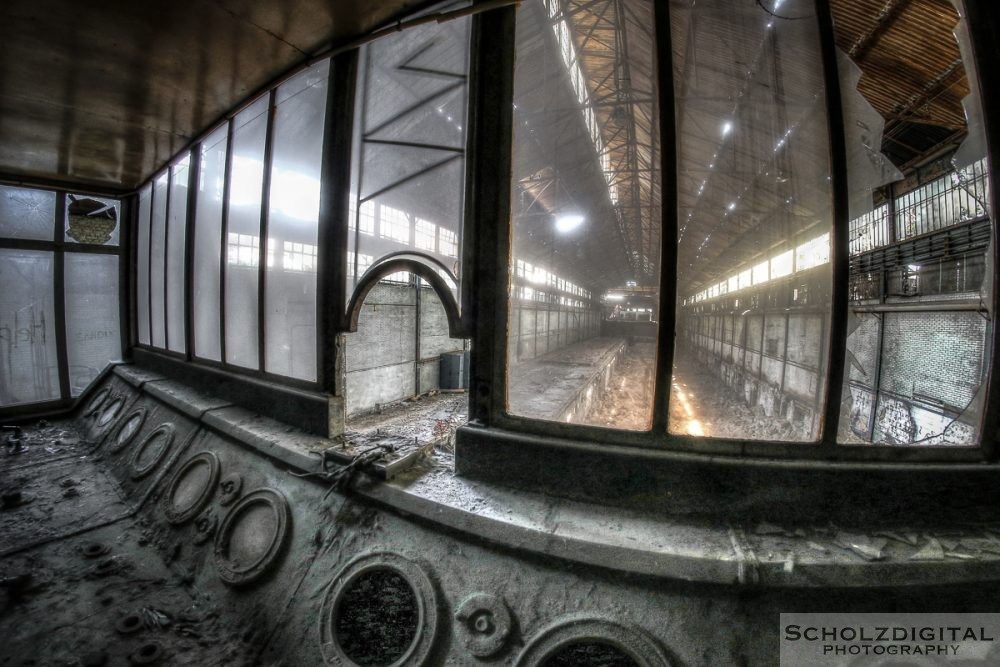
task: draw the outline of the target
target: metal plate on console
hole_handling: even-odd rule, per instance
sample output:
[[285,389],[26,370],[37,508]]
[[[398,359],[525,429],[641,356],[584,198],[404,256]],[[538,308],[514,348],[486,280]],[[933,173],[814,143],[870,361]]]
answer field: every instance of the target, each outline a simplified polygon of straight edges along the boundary
[[233,505],[223,519],[215,537],[215,562],[219,577],[228,585],[243,585],[258,579],[276,565],[287,544],[291,526],[291,511],[283,494],[274,489],[262,488],[250,492]]
[[132,479],[140,479],[151,473],[161,462],[169,451],[173,443],[175,435],[175,426],[170,422],[162,424],[148,434],[135,449],[130,459],[131,475]]
[[162,500],[162,509],[168,521],[173,524],[181,524],[193,519],[204,507],[214,494],[220,472],[220,464],[217,456],[211,452],[202,452],[190,458],[176,469],[168,482]]

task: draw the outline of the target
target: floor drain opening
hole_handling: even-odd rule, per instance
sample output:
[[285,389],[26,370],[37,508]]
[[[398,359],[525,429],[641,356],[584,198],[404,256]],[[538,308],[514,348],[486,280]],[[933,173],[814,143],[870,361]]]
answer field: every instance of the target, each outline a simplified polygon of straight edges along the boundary
[[136,632],[144,626],[142,618],[138,615],[133,613],[125,616],[116,624],[116,629],[123,634],[131,634]]
[[82,550],[83,555],[87,558],[94,558],[106,554],[111,549],[106,545],[99,542],[93,542],[85,545]]
[[150,642],[143,645],[135,652],[129,656],[131,664],[150,664],[159,660],[163,655],[163,648],[158,642]]

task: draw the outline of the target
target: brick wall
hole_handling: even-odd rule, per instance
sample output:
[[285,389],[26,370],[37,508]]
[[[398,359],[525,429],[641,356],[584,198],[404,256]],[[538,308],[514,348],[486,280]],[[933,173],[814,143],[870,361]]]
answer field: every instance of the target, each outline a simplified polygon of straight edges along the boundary
[[891,392],[902,398],[925,399],[961,410],[970,403],[982,382],[985,341],[987,326],[986,320],[977,312],[886,313],[882,372],[880,390]]

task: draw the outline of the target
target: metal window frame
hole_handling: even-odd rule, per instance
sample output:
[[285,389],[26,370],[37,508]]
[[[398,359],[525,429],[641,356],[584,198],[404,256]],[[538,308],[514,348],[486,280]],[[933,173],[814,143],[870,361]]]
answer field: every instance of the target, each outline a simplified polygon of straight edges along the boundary
[[[834,277],[830,335],[823,434],[819,443],[789,443],[698,438],[667,433],[677,303],[675,291],[677,211],[664,199],[659,312],[663,314],[659,329],[652,424],[649,431],[629,431],[516,417],[506,414],[506,335],[508,308],[512,118],[515,8],[508,2],[477,2],[466,12],[473,14],[467,126],[462,259],[464,276],[461,292],[463,330],[473,338],[470,416],[474,423],[520,434],[651,449],[757,458],[818,459],[831,461],[948,462],[995,460],[1000,429],[1000,374],[992,372],[1000,342],[1000,331],[993,325],[990,337],[990,371],[979,447],[881,448],[836,443],[841,400],[828,400],[842,393],[846,332],[846,313],[848,307],[849,223],[846,205],[846,151],[829,0],[817,0],[831,153],[834,225],[831,234],[831,261]],[[341,165],[350,164],[354,103],[358,74],[358,47],[387,31],[380,31],[312,58],[282,75],[225,116],[228,127],[225,188],[227,202],[232,164],[233,117],[264,94],[270,94],[269,124],[273,122],[275,90],[280,84],[324,58],[331,57],[321,181],[320,236],[317,264],[317,381],[311,382],[265,372],[263,358],[259,369],[247,369],[225,363],[225,261],[229,206],[223,206],[220,293],[221,323],[220,362],[199,358],[189,344],[187,359],[250,377],[337,393],[338,333],[346,330],[345,300],[349,201],[345,194],[350,176]],[[669,8],[665,3],[655,3],[655,24],[659,89],[662,191],[676,192],[675,115]],[[979,64],[1000,57],[995,20],[980,0],[965,0],[975,56]],[[1000,117],[1000,77],[989,68],[980,68],[978,84],[985,118]],[[989,164],[994,164],[1000,140],[1000,124],[987,124]],[[164,354],[168,351],[138,344],[134,315],[128,323],[132,345]],[[263,327],[263,282],[258,282],[258,327]],[[266,237],[262,233],[260,271],[266,270]],[[994,289],[993,313],[1000,312],[1000,289]],[[1000,287],[1000,268],[993,262],[994,287]],[[997,189],[991,186],[991,206],[997,213]],[[267,187],[262,188],[262,219],[266,214]],[[186,289],[186,313],[190,313],[192,297]],[[193,200],[189,197],[188,224],[192,224]],[[263,335],[259,340],[259,357],[265,356]],[[135,287],[128,295],[135,314]],[[134,264],[132,268],[127,285],[135,285]],[[187,150],[200,146],[201,136]]]
[[[57,413],[74,408],[82,396],[86,395],[86,388],[75,398],[70,388],[66,321],[65,257],[67,253],[113,255],[118,257],[119,303],[119,320],[121,355],[125,356],[129,347],[127,333],[131,328],[131,316],[126,298],[130,273],[129,266],[132,240],[130,232],[132,212],[130,198],[115,189],[101,190],[85,184],[78,189],[67,183],[42,179],[35,181],[25,178],[9,179],[0,177],[0,185],[55,193],[52,240],[24,239],[0,236],[0,249],[34,251],[51,253],[53,264],[53,303],[59,397],[49,400],[0,406],[0,418],[7,419],[42,413]],[[67,211],[66,202],[68,194],[83,194],[117,201],[119,207],[118,228],[119,236],[117,245],[89,244],[66,240]],[[103,377],[101,372],[90,386]]]
[[[226,361],[226,277],[229,204],[232,179],[234,120],[241,111],[260,99],[261,95],[255,95],[232,112],[226,121],[227,139],[220,232],[220,361],[197,356],[194,351],[194,239],[197,221],[197,184],[200,178],[202,141],[222,125],[214,126],[176,156],[141,187],[150,184],[155,192],[155,183],[165,172],[168,176],[167,197],[167,226],[164,233],[169,235],[169,194],[173,176],[173,168],[187,153],[189,172],[189,190],[186,203],[185,274],[184,304],[186,349],[183,353],[170,350],[165,330],[164,347],[139,343],[137,336],[132,339],[132,346],[152,353],[220,369],[237,375],[269,381],[291,387],[314,390],[323,388],[325,383],[318,364],[316,380],[306,380],[266,371],[266,303],[267,239],[276,101],[278,88],[297,74],[326,58],[321,56],[280,77],[264,94],[268,96],[267,114],[264,144],[264,164],[260,199],[257,292],[258,369],[247,368]],[[325,124],[331,123],[333,94],[328,90]],[[323,279],[318,265],[317,270],[317,304]],[[321,169],[326,173],[331,156],[324,152]],[[317,340],[324,340],[327,336],[317,320]],[[319,223],[323,229],[323,197],[321,193],[321,215]],[[146,224],[152,224],[153,200],[151,191],[150,219]],[[150,260],[150,296],[152,292],[152,264]],[[164,309],[166,313],[166,281],[164,281]],[[331,78],[333,74],[333,64],[331,60]],[[321,188],[328,188],[322,180]]]
[[991,309],[994,317],[987,342],[989,350],[990,365],[986,382],[987,388],[980,425],[982,436],[981,446],[984,458],[991,461],[1000,460],[1000,379],[996,357],[1000,350],[1000,329],[995,321],[1000,311],[1000,268],[998,260],[997,217],[1000,213],[1000,195],[997,191],[997,183],[993,176],[1000,161],[1000,69],[986,65],[1000,61],[1000,23],[992,3],[981,0],[964,0],[964,18],[968,25],[978,81],[969,83],[978,88],[986,135],[988,167],[986,177],[989,183],[993,235],[991,271],[989,275],[993,282]]
[[[676,250],[677,212],[670,197],[663,197],[659,327],[651,430],[634,431],[548,421],[511,415],[506,410],[507,370],[508,289],[510,282],[510,212],[513,86],[515,7],[498,8],[474,18],[471,74],[466,214],[478,223],[469,237],[479,242],[464,249],[475,258],[476,284],[468,291],[476,297],[462,311],[475,320],[469,414],[474,426],[508,431],[513,441],[521,440],[527,446],[541,436],[554,443],[564,440],[709,455],[842,462],[972,462],[996,460],[996,439],[1000,433],[1000,373],[993,373],[995,351],[1000,350],[1000,331],[993,325],[987,399],[978,447],[902,447],[886,448],[838,443],[846,353],[850,255],[846,141],[830,1],[816,0],[830,145],[832,218],[831,241],[832,284],[821,439],[813,443],[691,437],[667,432],[676,322]],[[675,113],[669,8],[667,3],[654,4],[659,91],[662,185],[665,194],[677,191]],[[987,10],[974,0],[966,0],[984,21],[969,17],[977,63],[1000,56],[996,36],[987,36]],[[979,84],[985,118],[1000,118],[1000,77],[993,72],[980,74]],[[988,128],[990,164],[994,164],[1000,138],[1000,123]],[[994,261],[994,313],[1000,308],[1000,271]],[[998,210],[996,188],[990,187],[994,219]]]
[[[227,152],[225,165],[220,260],[220,361],[199,357],[193,350],[193,236],[197,203],[193,186],[189,192],[185,266],[186,279],[185,304],[187,349],[184,354],[139,342],[137,326],[138,307],[134,287],[128,293],[130,320],[126,334],[130,350],[134,348],[223,370],[237,375],[266,380],[293,387],[342,393],[337,387],[336,361],[342,352],[337,341],[338,334],[349,330],[350,318],[344,307],[334,310],[329,306],[346,305],[346,257],[339,258],[338,240],[346,248],[350,216],[346,184],[350,183],[350,173],[341,166],[351,162],[354,101],[359,73],[358,56],[363,45],[413,26],[455,19],[512,4],[518,0],[483,0],[463,9],[426,13],[441,1],[431,0],[405,10],[384,27],[359,38],[332,46],[294,66],[254,92],[176,154],[148,180],[128,194],[130,204],[136,200],[139,191],[148,184],[154,189],[156,179],[187,152],[191,158],[191,184],[200,176],[200,162],[195,169],[195,155],[204,140],[225,123],[227,127]],[[266,239],[268,183],[262,185],[261,240],[258,282],[258,369],[249,369],[226,362],[225,288],[226,250],[235,116],[265,95],[269,95],[268,126],[265,142],[265,178],[269,177],[271,162],[268,152],[271,148],[276,91],[281,85],[317,63],[329,59],[330,65],[321,174],[321,193],[317,258],[317,380],[309,381],[266,371],[265,325]],[[130,254],[130,285],[135,285],[138,253],[142,250],[136,247]],[[467,213],[456,235],[460,239],[469,233],[472,223]],[[471,331],[473,320],[470,314],[462,319],[462,333]],[[140,223],[135,205],[131,223],[134,239]],[[469,288],[463,287],[461,299],[469,299]],[[154,209],[151,193],[150,220]]]
[[[453,273],[439,255],[459,262],[460,272],[452,277],[458,286],[457,298],[450,290],[435,289],[436,294],[449,311],[453,306],[458,315],[457,327],[450,326],[449,332],[452,337],[470,338],[475,318],[465,309],[472,298],[471,277],[467,285],[466,278],[474,273],[472,253],[465,251],[464,239],[470,238],[473,221],[468,214],[469,172],[469,152],[471,143],[471,74],[447,74],[455,80],[448,86],[397,115],[397,118],[431,101],[465,86],[468,92],[462,124],[466,129],[465,143],[459,148],[431,143],[376,139],[371,137],[379,128],[365,129],[364,121],[369,100],[365,86],[371,74],[371,56],[367,45],[395,32],[377,31],[364,40],[353,52],[356,59],[354,79],[351,83],[351,111],[352,124],[343,126],[349,133],[350,146],[342,163],[349,165],[344,183],[346,189],[354,182],[355,208],[349,211],[346,223],[348,231],[346,250],[353,253],[354,263],[345,270],[354,284],[350,294],[346,294],[347,283],[345,276],[343,305],[345,310],[338,332],[353,334],[358,312],[351,312],[351,304],[361,305],[362,301],[357,298],[366,287],[362,279],[366,272],[359,269],[360,246],[363,233],[359,227],[352,231],[351,222],[360,219],[361,207],[381,196],[426,174],[448,166],[456,160],[464,160],[462,187],[459,193],[459,207],[462,213],[455,230],[446,229],[436,220],[435,250],[420,250],[414,244],[416,216],[408,211],[399,211],[406,215],[408,224],[408,238],[405,242],[383,232],[383,205],[376,204],[373,237],[398,242],[404,249],[373,255],[373,266],[396,254],[420,254],[435,262],[442,263],[449,273]],[[363,197],[361,191],[364,174],[366,145],[392,145],[427,149],[447,153],[447,156]],[[461,9],[441,13],[439,22],[477,15],[493,7],[508,5],[521,0],[485,0]],[[453,256],[441,252],[439,238],[443,230],[454,234],[457,254]],[[434,13],[399,24],[400,30],[428,23]],[[471,34],[467,51],[472,57]],[[355,113],[356,101],[360,101],[360,113]],[[391,120],[382,122],[379,127],[391,124]],[[429,6],[446,4],[437,0]]]

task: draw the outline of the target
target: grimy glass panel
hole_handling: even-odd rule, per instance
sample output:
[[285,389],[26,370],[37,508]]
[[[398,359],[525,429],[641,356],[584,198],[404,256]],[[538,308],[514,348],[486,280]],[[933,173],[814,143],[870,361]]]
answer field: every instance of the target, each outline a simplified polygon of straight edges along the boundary
[[121,210],[118,200],[69,193],[66,198],[65,239],[69,243],[74,243],[117,246],[119,242],[120,216]]
[[170,350],[182,353],[186,352],[185,325],[186,320],[185,303],[185,258],[189,165],[189,157],[185,156],[182,160],[171,167],[172,176],[169,197],[169,216],[167,233],[166,275],[167,341]]
[[[259,368],[258,333],[258,276],[260,241],[260,217],[263,180],[265,141],[269,100],[266,95],[257,100],[233,119],[234,127],[230,186],[227,194],[228,214],[225,290],[226,336],[226,362],[252,369]],[[273,261],[273,253],[268,251],[267,262]]]
[[67,354],[71,395],[76,397],[92,382],[108,363],[121,357],[121,346],[119,330],[119,259],[117,255],[66,253],[64,261]]
[[601,0],[569,13],[563,10],[574,4],[551,0],[525,0],[517,11],[514,97],[511,284],[509,305],[507,406],[511,415],[632,430],[650,429],[653,401],[661,233],[656,51],[652,2]]
[[54,298],[54,260],[52,252],[13,250],[0,250],[0,366],[0,406],[37,402],[60,398],[56,344]]
[[220,299],[221,280],[220,271],[223,248],[221,240],[221,233],[228,124],[224,124],[203,141],[197,194],[194,239],[194,302],[193,306],[194,354],[202,358],[217,361],[221,361],[221,322]]
[[457,302],[461,271],[463,205],[469,39],[471,19],[463,18],[442,23],[423,25],[379,39],[363,48],[356,109],[355,145],[359,155],[358,168],[353,171],[351,191],[352,213],[348,249],[347,299],[351,297],[358,280],[371,265],[392,252],[420,252],[451,286]]
[[139,198],[136,241],[136,287],[137,329],[138,343],[146,345],[151,343],[150,335],[149,269],[149,246],[151,218],[151,197],[152,189],[151,185],[146,185],[139,191]]
[[52,240],[55,227],[55,205],[56,193],[41,190],[4,186],[0,186],[0,237],[10,238],[44,240]]
[[292,78],[277,89],[269,202],[268,247],[274,247],[274,262],[267,267],[265,300],[266,324],[265,371],[311,381],[316,379],[316,271],[321,163],[329,61],[322,61]]
[[830,320],[832,199],[828,125],[818,23],[813,0],[765,0],[737,3],[726,0],[703,0],[697,3],[670,3],[678,136],[678,295],[677,334],[669,426],[671,433],[751,440],[816,441],[820,436],[825,403]]
[[[965,33],[959,14],[949,3],[907,3],[894,19],[886,21],[879,6],[832,7],[847,138],[850,196],[851,258],[847,352],[838,441],[847,445],[974,446],[979,442],[984,393],[990,364],[989,339],[994,317],[985,305],[991,302],[992,272],[985,269],[993,252],[985,148],[978,123],[982,113],[957,36]],[[879,39],[867,43],[861,38],[878,25]],[[897,56],[905,47],[912,57],[900,60]],[[878,65],[891,59],[896,64],[890,70]]]
[[150,313],[151,345],[158,348],[166,348],[165,295],[166,278],[165,274],[166,264],[166,222],[169,191],[168,186],[168,174],[165,172],[155,179],[153,190],[150,256]]

